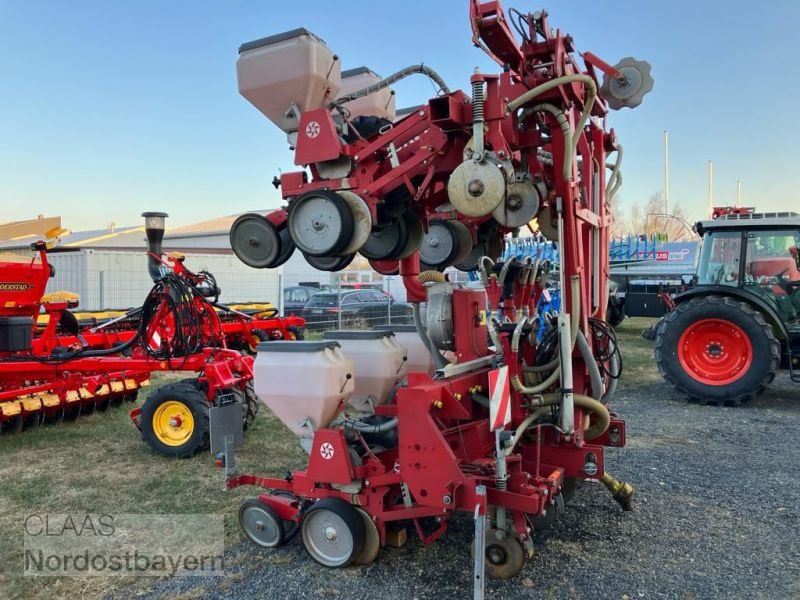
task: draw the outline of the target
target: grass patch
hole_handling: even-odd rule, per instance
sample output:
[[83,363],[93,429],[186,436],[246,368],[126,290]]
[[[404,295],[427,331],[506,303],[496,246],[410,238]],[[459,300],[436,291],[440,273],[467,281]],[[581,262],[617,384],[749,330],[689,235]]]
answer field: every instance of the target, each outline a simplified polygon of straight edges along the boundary
[[617,336],[623,357],[623,374],[621,382],[621,386],[637,385],[644,381],[659,381],[660,377],[655,363],[653,351],[653,342],[642,337],[641,332],[655,323],[656,319],[638,317],[640,318],[627,318],[616,328]]
[[[71,597],[98,598],[119,589],[147,589],[153,584],[153,578],[127,578],[27,577],[23,575],[22,523],[28,515],[38,513],[224,513],[227,544],[236,543],[241,539],[236,515],[241,498],[253,493],[252,488],[223,492],[223,474],[214,467],[210,454],[201,454],[190,460],[168,459],[154,453],[144,443],[126,413],[133,405],[125,403],[121,406],[80,418],[76,421],[0,437],[0,482],[0,597],[25,599]],[[279,476],[305,463],[305,457],[295,437],[263,405],[254,426],[247,434],[247,444],[236,453],[240,471]],[[154,389],[179,377],[169,374],[154,377],[154,385],[140,395],[139,404]]]

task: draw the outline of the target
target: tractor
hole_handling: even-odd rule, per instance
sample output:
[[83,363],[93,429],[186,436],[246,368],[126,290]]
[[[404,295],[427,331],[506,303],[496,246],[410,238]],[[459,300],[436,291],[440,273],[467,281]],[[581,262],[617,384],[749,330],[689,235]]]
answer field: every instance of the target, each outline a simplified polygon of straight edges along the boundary
[[779,368],[788,368],[792,381],[800,382],[800,373],[794,372],[800,358],[800,262],[797,255],[800,242],[800,213],[758,213],[751,209],[716,209],[712,220],[698,222],[694,227],[703,240],[698,268],[692,288],[674,297],[674,308],[656,325],[655,360],[664,379],[692,399],[716,405],[737,405],[758,395],[772,382]]

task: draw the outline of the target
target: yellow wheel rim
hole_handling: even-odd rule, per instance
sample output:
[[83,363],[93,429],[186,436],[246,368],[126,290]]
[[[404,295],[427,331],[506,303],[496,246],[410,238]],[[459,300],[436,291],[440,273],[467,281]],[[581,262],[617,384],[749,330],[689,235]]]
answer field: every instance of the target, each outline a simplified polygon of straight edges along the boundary
[[174,400],[168,400],[160,405],[154,412],[152,420],[154,434],[160,442],[168,446],[180,446],[186,443],[192,436],[194,429],[194,418],[188,407],[182,402]]

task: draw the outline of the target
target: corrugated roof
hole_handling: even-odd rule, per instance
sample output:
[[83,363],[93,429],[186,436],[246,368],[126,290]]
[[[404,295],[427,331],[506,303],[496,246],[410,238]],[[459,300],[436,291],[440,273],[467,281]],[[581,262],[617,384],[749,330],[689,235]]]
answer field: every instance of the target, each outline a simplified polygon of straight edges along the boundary
[[[116,227],[113,231],[106,229],[73,232],[60,236],[57,247],[82,248],[126,248],[145,249],[146,241],[143,225],[130,227]],[[165,240],[190,237],[194,235],[205,236],[212,234],[227,234],[236,218],[245,213],[237,213],[186,226],[174,228],[167,227]],[[16,237],[12,240],[0,241],[0,249],[25,248],[41,238],[40,234]],[[247,211],[262,214],[267,214],[268,210],[261,211]]]
[[[72,232],[60,236],[57,247],[78,247],[87,248],[106,247],[145,248],[145,235],[143,226],[135,227],[118,227],[113,231],[106,229]],[[0,242],[0,248],[23,248],[40,239],[43,236],[32,234]]]
[[[228,233],[233,223],[242,213],[237,213],[182,227],[172,229],[168,228],[165,238],[176,237],[185,237],[193,234],[206,233]],[[260,211],[248,211],[264,215],[269,211],[264,210]]]

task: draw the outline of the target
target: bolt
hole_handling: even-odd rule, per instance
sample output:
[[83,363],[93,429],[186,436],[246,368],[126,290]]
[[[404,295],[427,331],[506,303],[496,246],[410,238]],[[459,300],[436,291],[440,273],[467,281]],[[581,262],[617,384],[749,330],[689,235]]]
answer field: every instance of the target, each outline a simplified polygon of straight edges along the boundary
[[337,533],[335,528],[331,526],[328,526],[324,528],[323,532],[327,540],[332,541],[336,539],[337,539]]
[[479,179],[475,179],[470,181],[468,185],[468,193],[474,197],[477,197],[483,194],[485,187],[483,182]]

